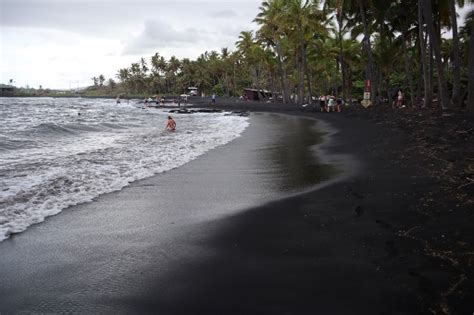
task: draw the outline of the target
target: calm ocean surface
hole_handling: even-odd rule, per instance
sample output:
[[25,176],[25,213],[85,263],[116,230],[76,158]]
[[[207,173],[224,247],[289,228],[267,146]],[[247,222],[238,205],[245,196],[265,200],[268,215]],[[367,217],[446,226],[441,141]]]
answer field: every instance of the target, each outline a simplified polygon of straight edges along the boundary
[[163,131],[168,113],[161,109],[141,109],[132,103],[116,105],[114,100],[70,98],[0,98],[0,242],[11,234],[24,231],[30,225],[41,222],[47,217],[59,213],[68,206],[90,201],[101,194],[121,189],[131,182],[178,167],[216,147],[228,143],[240,135],[249,124],[247,118],[227,115],[223,113],[203,113],[177,116],[177,131],[173,133]]

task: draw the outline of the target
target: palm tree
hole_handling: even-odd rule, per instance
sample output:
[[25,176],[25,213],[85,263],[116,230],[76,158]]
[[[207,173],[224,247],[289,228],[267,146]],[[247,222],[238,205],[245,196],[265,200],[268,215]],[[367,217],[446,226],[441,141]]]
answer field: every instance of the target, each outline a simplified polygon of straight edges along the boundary
[[259,68],[258,64],[259,62],[257,54],[260,52],[257,49],[257,44],[254,40],[253,31],[242,31],[239,36],[239,40],[235,43],[238,49],[242,55],[245,61],[248,65],[253,79],[253,84],[252,82],[253,87],[258,89],[259,85]]
[[469,44],[468,70],[468,95],[467,106],[470,110],[474,110],[474,10],[468,14],[465,24],[462,31],[466,34],[466,39],[468,36]]
[[119,70],[116,76],[117,76],[122,83],[126,82],[129,77],[129,70],[126,68],[124,68]]
[[244,57],[249,56],[250,54],[251,49],[255,43],[254,44],[253,36],[253,32],[251,31],[243,31],[239,34],[238,41],[235,43],[237,47],[244,55]]
[[307,50],[311,41],[318,37],[327,36],[327,29],[322,25],[322,21],[325,15],[318,9],[319,1],[299,0],[291,0],[287,2],[287,9],[283,21],[287,26],[285,30],[286,35],[291,39],[295,52],[296,63],[298,70],[297,74],[298,80],[298,101],[301,105],[304,101],[305,83],[305,76],[308,78],[307,83],[309,96],[307,101],[311,104],[312,94],[307,64]]
[[105,78],[101,73],[98,78],[98,82],[100,87],[102,87],[105,81]]
[[441,56],[441,50],[439,41],[438,34],[435,27],[432,15],[433,15],[431,0],[419,0],[426,23],[431,45],[433,49],[435,57],[438,77],[439,92],[438,98],[441,102],[441,108],[445,110],[450,108],[449,96],[448,95],[447,85],[443,63]]
[[399,48],[399,40],[394,40],[390,38],[383,36],[377,36],[374,41],[373,54],[374,60],[377,64],[380,75],[379,87],[383,90],[387,92],[387,96],[390,104],[392,101],[392,96],[390,91],[391,83],[392,85],[391,78],[393,73],[398,70],[399,66],[394,60],[401,58],[401,52]]
[[363,47],[366,52],[367,56],[367,77],[371,82],[371,97],[372,101],[377,100],[376,95],[378,87],[375,64],[373,59],[372,52],[371,37],[371,33],[369,30],[369,22],[367,18],[367,14],[366,13],[368,9],[368,5],[364,5],[364,0],[355,0],[358,6],[364,34],[363,42]]
[[460,7],[464,6],[464,0],[449,0],[449,9],[453,43],[452,56],[453,54],[453,84],[452,99],[453,105],[457,107],[460,106],[461,71],[460,53],[459,44],[459,40],[457,24],[456,1]]
[[337,26],[332,27],[331,31],[335,36],[338,42],[339,52],[339,61],[342,80],[342,95],[345,100],[350,93],[349,88],[350,83],[348,76],[348,64],[346,60],[343,47],[344,45],[344,37],[349,33],[350,29],[350,25],[348,22],[348,17],[346,13],[347,1],[341,0],[326,0],[324,3],[324,9],[329,16],[328,20],[335,19],[337,22]]
[[229,96],[233,93],[232,88],[232,84],[231,79],[233,71],[234,65],[234,60],[232,59],[232,55],[228,48],[224,46],[221,51],[219,63],[220,77],[219,79],[225,95]]
[[109,79],[107,84],[110,89],[110,90],[114,90],[115,89],[117,85],[115,81],[111,78]]
[[260,11],[254,21],[258,23],[261,26],[257,34],[259,38],[265,42],[275,50],[277,59],[280,81],[282,87],[283,103],[288,103],[290,98],[285,63],[285,56],[282,47],[282,42],[284,34],[284,30],[282,26],[281,20],[285,11],[286,2],[283,0],[271,0],[269,1],[264,1],[260,7]]
[[172,56],[169,61],[168,64],[167,70],[166,77],[169,81],[169,85],[168,92],[176,93],[176,76],[181,66],[181,62],[174,56]]
[[424,28],[422,7],[419,0],[417,4],[418,12],[418,33],[419,31],[418,39],[420,54],[420,58],[423,75],[424,87],[424,100],[423,107],[431,106],[433,96],[432,79],[430,72],[428,68],[429,66],[426,54],[426,48],[424,35],[423,28]]
[[92,80],[95,87],[99,86],[98,85],[98,81],[99,82],[97,77],[94,76],[94,77],[90,79]]
[[396,40],[401,44],[403,55],[406,81],[410,92],[410,100],[411,106],[415,106],[415,92],[412,73],[413,66],[411,57],[409,54],[409,46],[413,41],[412,39],[415,35],[416,28],[411,28],[417,16],[416,11],[413,9],[414,1],[404,1],[391,6],[390,7],[386,18],[389,22],[390,30],[389,29],[390,34],[401,33],[401,34]]

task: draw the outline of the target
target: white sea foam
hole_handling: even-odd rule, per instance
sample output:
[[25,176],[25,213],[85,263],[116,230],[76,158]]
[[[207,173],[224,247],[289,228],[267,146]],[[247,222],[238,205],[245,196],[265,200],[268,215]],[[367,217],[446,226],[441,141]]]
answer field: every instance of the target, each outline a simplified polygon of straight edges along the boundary
[[[5,124],[0,129],[0,149],[2,140],[17,143],[19,147],[6,147],[0,151],[0,241],[6,239],[10,234],[24,231],[32,224],[41,222],[47,217],[58,213],[69,206],[90,201],[102,194],[122,189],[130,183],[180,166],[216,147],[228,143],[240,135],[248,125],[247,118],[214,113],[183,115],[177,116],[178,130],[172,133],[163,131],[167,113],[160,110],[143,110],[124,104],[117,107],[112,100],[50,99],[9,99],[7,104],[3,99],[0,109],[6,118]],[[24,145],[16,139],[22,139],[29,145]]]

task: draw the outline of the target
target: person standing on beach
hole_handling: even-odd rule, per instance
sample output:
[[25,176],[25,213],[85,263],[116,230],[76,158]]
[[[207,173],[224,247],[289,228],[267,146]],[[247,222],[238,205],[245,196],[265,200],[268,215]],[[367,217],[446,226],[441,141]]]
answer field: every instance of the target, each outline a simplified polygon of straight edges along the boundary
[[325,95],[322,95],[320,98],[320,111],[323,112],[327,111],[327,104],[326,102],[327,100]]
[[403,106],[404,97],[403,93],[401,89],[399,89],[397,93],[396,106],[396,108],[402,108]]
[[175,131],[176,127],[176,123],[172,117],[170,116],[168,116],[167,124],[166,126],[166,130],[171,131]]
[[215,104],[216,100],[216,96],[214,92],[212,95],[212,104]]

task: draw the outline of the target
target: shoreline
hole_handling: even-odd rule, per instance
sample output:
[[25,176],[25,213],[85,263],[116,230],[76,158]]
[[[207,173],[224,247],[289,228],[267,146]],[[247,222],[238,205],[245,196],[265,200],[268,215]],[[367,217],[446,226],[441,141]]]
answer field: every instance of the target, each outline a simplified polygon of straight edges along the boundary
[[[315,120],[269,114],[254,114],[251,118],[255,123],[246,130],[242,136],[223,146],[219,147],[180,167],[133,183],[119,191],[99,196],[92,202],[71,207],[39,224],[32,226],[26,231],[15,235],[0,244],[0,250],[4,256],[0,260],[0,274],[3,284],[0,288],[1,312],[31,311],[36,312],[53,312],[72,309],[81,312],[100,310],[107,312],[124,311],[134,303],[121,302],[117,305],[108,303],[107,296],[132,296],[139,298],[146,294],[141,289],[154,283],[140,275],[156,276],[162,284],[169,270],[182,265],[184,260],[199,259],[213,252],[196,246],[188,240],[188,234],[209,235],[202,227],[205,222],[251,209],[256,205],[280,198],[282,192],[289,196],[293,190],[298,191],[318,178],[310,178],[303,172],[292,173],[293,167],[302,163],[311,166],[314,159],[312,149],[320,137],[319,131],[314,130]],[[279,154],[287,152],[287,147],[299,149],[292,164],[284,163]],[[316,170],[323,171],[319,176],[331,176],[332,170],[315,162]],[[297,131],[287,136],[281,127],[291,125]],[[100,300],[95,303],[88,300],[93,296]],[[70,305],[65,309],[61,308],[63,304]]]
[[[468,186],[463,176],[472,175],[472,165],[468,165],[473,152],[468,139],[472,137],[472,114],[462,112],[445,116],[435,109],[429,110],[406,109],[400,111],[381,106],[367,110],[360,108],[349,107],[341,113],[320,114],[317,107],[260,103],[238,104],[223,103],[212,106],[226,110],[276,111],[291,115],[315,117],[333,124],[341,131],[335,138],[337,144],[330,149],[332,154],[349,152],[360,158],[367,167],[352,180],[335,184],[347,193],[332,196],[353,203],[346,210],[360,220],[372,220],[372,226],[360,227],[366,229],[364,238],[360,239],[358,246],[368,251],[363,258],[376,262],[376,271],[385,270],[385,281],[393,281],[392,289],[399,292],[386,295],[386,302],[398,301],[391,306],[387,304],[384,309],[363,309],[364,313],[438,313],[464,314],[472,311],[474,291],[474,269],[472,265],[474,240],[472,208],[472,185]],[[324,203],[330,199],[322,190],[313,193]],[[318,200],[302,202],[314,206]],[[334,186],[328,186],[327,191],[338,191]],[[454,134],[447,134],[441,130],[455,130]],[[341,313],[354,313],[351,308]],[[328,313],[334,313],[334,309],[328,308]],[[353,185],[362,187],[354,190]],[[312,230],[309,235],[317,235]],[[382,292],[372,292],[380,296]],[[346,232],[341,226],[340,232]],[[386,235],[377,242],[377,238]]]
[[[471,309],[472,284],[467,280],[473,272],[462,275],[444,257],[427,252],[421,236],[425,233],[445,234],[446,247],[457,239],[449,232],[450,224],[461,224],[462,216],[451,214],[441,226],[419,210],[420,200],[439,188],[439,182],[419,166],[419,157],[403,155],[410,140],[404,132],[396,132],[368,114],[351,110],[347,112],[321,115],[300,107],[265,104],[229,104],[215,107],[230,110],[272,111],[298,117],[311,117],[328,122],[339,131],[319,148],[333,155],[352,154],[363,163],[355,175],[310,191],[300,193],[255,207],[248,205],[235,213],[180,226],[187,233],[176,235],[167,233],[182,221],[171,221],[162,225],[164,232],[159,237],[168,235],[170,243],[162,242],[161,238],[141,239],[125,229],[118,234],[124,256],[108,267],[107,258],[97,252],[98,248],[112,254],[106,247],[100,247],[103,236],[112,245],[116,244],[110,233],[88,240],[91,251],[83,263],[99,266],[99,271],[90,270],[100,281],[104,271],[111,270],[117,277],[108,278],[105,285],[99,281],[87,284],[85,291],[66,283],[60,296],[36,296],[36,302],[45,303],[41,310],[94,311],[147,312],[168,314],[251,313],[346,313],[366,314],[395,313],[412,314],[447,310],[455,315],[465,313]],[[125,207],[137,207],[145,196],[158,188],[160,183],[144,180],[128,190],[133,198]],[[63,277],[71,277],[71,263],[67,259],[51,265],[48,269],[61,268]],[[150,250],[168,264],[145,263]],[[104,196],[98,202],[112,207],[114,196]],[[224,197],[213,205],[214,209],[226,207],[228,201]],[[210,167],[206,156],[195,163]],[[92,302],[87,301],[93,294],[100,295]],[[153,222],[143,221],[143,229]],[[122,271],[123,262],[131,268]],[[103,290],[112,286],[113,293]],[[58,278],[52,283],[60,287]],[[78,209],[84,212],[89,206]],[[74,301],[84,301],[78,306]]]

